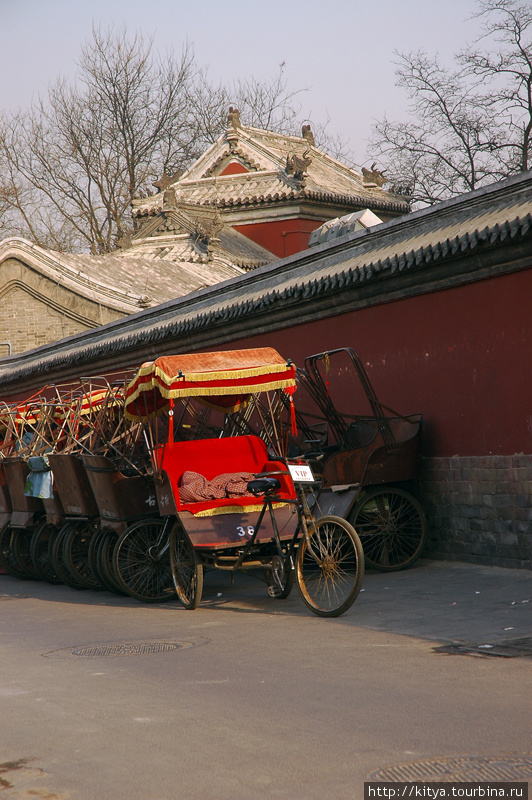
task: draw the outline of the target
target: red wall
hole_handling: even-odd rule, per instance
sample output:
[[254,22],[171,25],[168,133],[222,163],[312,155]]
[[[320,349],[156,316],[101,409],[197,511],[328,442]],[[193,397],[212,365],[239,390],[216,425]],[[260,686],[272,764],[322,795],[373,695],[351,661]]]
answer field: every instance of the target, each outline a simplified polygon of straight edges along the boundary
[[[272,345],[284,356],[302,366],[305,356],[340,347],[351,347],[359,353],[381,402],[403,414],[422,412],[424,417],[424,446],[426,456],[466,456],[532,454],[532,369],[531,322],[532,268],[458,287],[383,304],[223,344],[216,348],[200,348],[222,350]],[[353,405],[351,413],[366,413],[366,409]]]
[[361,356],[380,401],[401,413],[423,412],[425,422],[424,437],[426,455],[436,456],[532,453],[532,374],[531,319],[532,269],[442,291],[384,304],[232,343],[231,347],[273,346],[300,366],[307,355],[342,346],[351,346]]
[[232,226],[238,231],[260,245],[271,251],[280,258],[299,252],[307,248],[310,233],[326,220],[317,220],[296,218],[274,222]]

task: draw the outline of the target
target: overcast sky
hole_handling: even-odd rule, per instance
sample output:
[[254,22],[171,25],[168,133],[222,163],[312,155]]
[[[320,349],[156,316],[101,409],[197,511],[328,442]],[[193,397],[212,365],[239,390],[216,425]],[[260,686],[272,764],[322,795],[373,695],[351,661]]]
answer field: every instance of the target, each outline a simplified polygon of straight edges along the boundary
[[303,114],[320,123],[330,119],[329,129],[348,141],[358,163],[366,163],[366,142],[373,120],[387,114],[391,120],[405,116],[405,95],[395,85],[393,58],[396,49],[404,52],[423,48],[450,63],[454,53],[473,40],[479,29],[478,20],[467,21],[478,5],[472,0],[273,0],[156,0],[0,0],[0,107],[10,110],[27,107],[38,93],[43,93],[59,75],[74,77],[81,43],[91,36],[92,26],[126,25],[132,34],[138,30],[153,36],[156,49],[163,53],[169,46],[179,53],[185,40],[193,44],[197,63],[208,67],[211,78],[228,82],[240,77],[273,78],[281,62],[286,62],[286,74],[290,88],[310,88],[301,98]]

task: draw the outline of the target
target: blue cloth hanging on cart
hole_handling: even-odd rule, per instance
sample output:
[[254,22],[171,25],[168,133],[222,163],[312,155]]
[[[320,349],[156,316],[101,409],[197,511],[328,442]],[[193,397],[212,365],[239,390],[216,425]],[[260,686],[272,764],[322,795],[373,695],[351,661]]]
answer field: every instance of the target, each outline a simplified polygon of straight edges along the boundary
[[28,459],[28,464],[30,471],[26,479],[24,495],[27,496],[44,499],[49,499],[53,498],[53,475],[46,456],[33,456]]

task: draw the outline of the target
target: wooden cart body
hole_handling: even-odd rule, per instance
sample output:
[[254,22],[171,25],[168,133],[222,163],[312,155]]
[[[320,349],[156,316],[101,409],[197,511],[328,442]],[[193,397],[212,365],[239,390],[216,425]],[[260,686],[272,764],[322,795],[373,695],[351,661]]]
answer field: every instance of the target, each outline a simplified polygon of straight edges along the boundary
[[89,518],[98,515],[99,511],[88,475],[80,456],[68,453],[54,453],[49,456],[50,465],[66,517],[79,518]]
[[127,528],[128,524],[147,517],[157,512],[157,503],[155,489],[152,479],[147,476],[138,475],[128,476],[118,469],[111,459],[104,456],[90,455],[83,455],[82,460],[97,505],[102,527],[112,529],[121,532]]
[[42,499],[30,497],[25,495],[26,480],[30,471],[27,463],[22,457],[7,457],[3,462],[3,467],[11,501],[12,509],[10,523],[12,527],[23,528],[30,527],[38,515],[42,515],[45,511]]
[[12,511],[12,506],[3,463],[0,461],[0,532],[9,523]]

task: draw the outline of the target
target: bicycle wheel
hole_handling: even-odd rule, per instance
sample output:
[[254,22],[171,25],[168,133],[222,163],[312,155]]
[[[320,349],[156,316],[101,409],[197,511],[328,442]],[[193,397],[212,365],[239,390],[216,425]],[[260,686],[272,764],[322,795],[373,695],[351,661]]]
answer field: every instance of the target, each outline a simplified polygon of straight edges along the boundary
[[364,571],[364,557],[361,543],[355,531],[350,524],[340,517],[326,516],[317,520],[309,528],[310,544],[305,537],[300,538],[296,562],[296,574],[299,591],[305,604],[317,615],[328,617],[338,616],[348,610],[358,596],[362,583]]
[[291,593],[294,583],[294,571],[288,558],[282,559],[276,554],[272,559],[270,568],[265,569],[265,575],[268,588],[268,594],[277,599],[286,599]]
[[401,570],[410,566],[419,558],[425,542],[426,530],[426,519],[422,508],[417,500],[406,491],[392,487],[376,487],[364,493],[351,512],[349,519],[359,535],[364,551],[366,566],[384,572]]
[[95,534],[90,539],[87,555],[88,562],[91,573],[96,577],[103,588],[107,588],[106,582],[103,578],[98,559],[98,551],[101,541],[105,534],[106,533],[99,526]]
[[162,602],[173,599],[175,595],[168,553],[168,536],[164,534],[165,522],[161,519],[142,520],[130,526],[119,538],[115,547],[113,557],[113,566],[115,577],[120,588],[132,597],[143,602]]
[[37,572],[31,557],[30,548],[33,531],[32,529],[16,529],[13,531],[12,546],[12,553],[15,561],[20,570],[25,573],[25,578],[36,579],[40,578]]
[[174,584],[178,597],[185,608],[192,610],[197,608],[201,599],[203,588],[203,567],[188,535],[179,522],[175,522],[172,529],[170,539],[170,562]]
[[39,577],[43,580],[53,584],[59,584],[62,582],[55,570],[50,557],[50,542],[57,536],[59,532],[56,526],[43,520],[36,529],[31,538],[30,547],[30,554],[35,569]]
[[118,538],[117,532],[113,530],[105,530],[98,542],[96,557],[97,570],[104,586],[113,593],[123,595],[127,594],[119,585],[113,567],[113,557],[114,551]]
[[66,564],[64,554],[64,544],[73,527],[75,527],[77,523],[66,523],[61,529],[56,537],[50,541],[49,548],[50,559],[54,570],[58,576],[65,585],[78,590],[87,587],[71,574]]
[[89,589],[101,589],[102,585],[98,576],[93,573],[89,560],[89,549],[92,538],[97,535],[99,525],[90,520],[81,520],[72,524],[72,525],[64,540],[63,547],[63,555],[64,563],[71,576],[83,587]]
[[27,579],[28,577],[25,571],[21,569],[15,560],[12,547],[13,541],[13,537],[15,530],[7,524],[0,532],[0,565],[7,573],[13,577],[21,579]]

